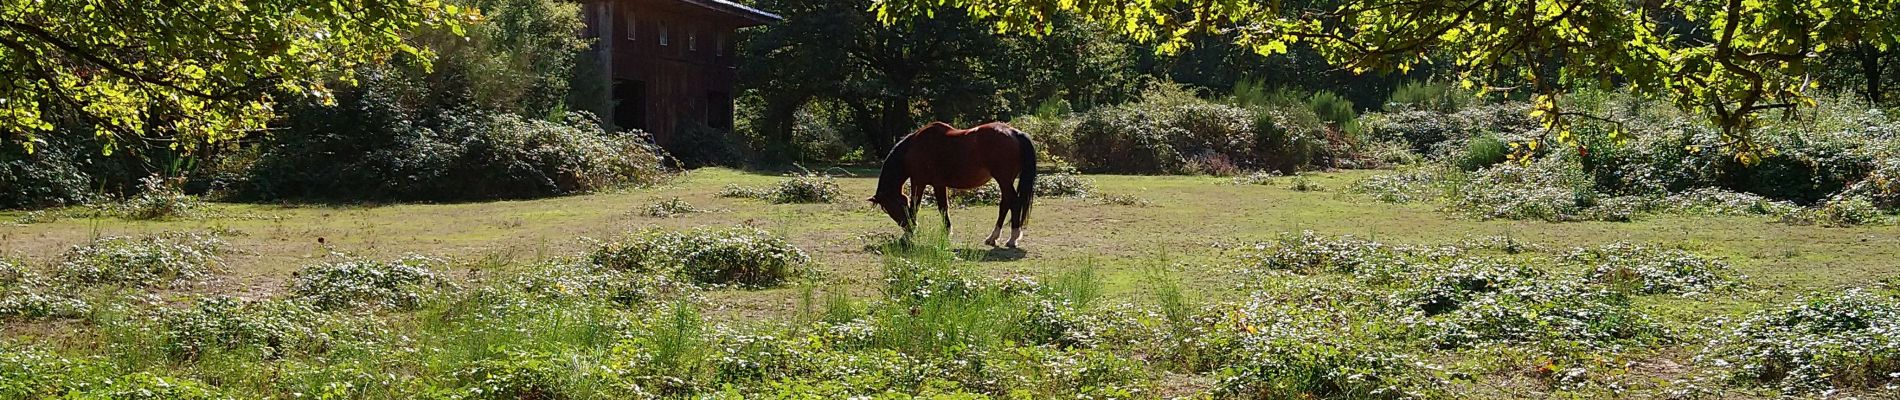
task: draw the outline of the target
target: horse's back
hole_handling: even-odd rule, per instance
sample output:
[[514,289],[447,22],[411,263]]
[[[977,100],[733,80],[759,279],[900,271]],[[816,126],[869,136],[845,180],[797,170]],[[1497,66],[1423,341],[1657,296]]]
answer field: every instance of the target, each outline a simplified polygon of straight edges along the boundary
[[912,147],[909,156],[912,167],[927,172],[917,175],[929,184],[941,184],[963,189],[978,187],[986,183],[994,176],[1015,176],[1020,169],[1018,143],[1014,135],[1016,130],[1005,123],[994,122],[967,129],[927,129],[905,140],[919,140],[919,146]]

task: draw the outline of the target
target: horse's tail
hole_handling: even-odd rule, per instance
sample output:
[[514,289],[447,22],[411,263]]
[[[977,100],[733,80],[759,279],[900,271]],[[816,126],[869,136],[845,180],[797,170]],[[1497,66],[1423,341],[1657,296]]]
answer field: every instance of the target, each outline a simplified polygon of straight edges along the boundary
[[1026,225],[1035,193],[1035,181],[1038,173],[1037,162],[1037,153],[1034,145],[1027,134],[1019,130],[1012,129],[1014,138],[1018,141],[1021,160],[1021,170],[1017,190],[1020,199],[1019,208],[1016,212],[1022,223]]

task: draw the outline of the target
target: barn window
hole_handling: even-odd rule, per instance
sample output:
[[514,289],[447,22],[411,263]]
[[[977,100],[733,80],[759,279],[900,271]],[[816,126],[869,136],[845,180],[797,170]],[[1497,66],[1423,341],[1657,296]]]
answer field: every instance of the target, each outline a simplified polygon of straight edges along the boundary
[[689,29],[688,42],[688,50],[693,51],[697,51],[697,30],[693,30]]
[[659,44],[662,46],[666,46],[670,45],[669,31],[667,25],[663,22],[657,23],[659,32],[658,35]]
[[629,40],[637,40],[637,17],[633,12],[629,11],[625,16],[626,34],[626,38]]
[[724,56],[725,54],[726,45],[725,40],[726,40],[725,35],[722,33],[716,35],[715,41],[716,50],[715,48],[716,55]]

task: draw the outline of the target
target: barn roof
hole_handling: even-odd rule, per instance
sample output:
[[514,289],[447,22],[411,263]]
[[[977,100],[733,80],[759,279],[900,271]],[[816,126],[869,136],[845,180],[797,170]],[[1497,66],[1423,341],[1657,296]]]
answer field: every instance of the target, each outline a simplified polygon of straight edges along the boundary
[[683,2],[743,18],[754,23],[763,24],[780,21],[782,18],[778,15],[728,0],[681,0]]

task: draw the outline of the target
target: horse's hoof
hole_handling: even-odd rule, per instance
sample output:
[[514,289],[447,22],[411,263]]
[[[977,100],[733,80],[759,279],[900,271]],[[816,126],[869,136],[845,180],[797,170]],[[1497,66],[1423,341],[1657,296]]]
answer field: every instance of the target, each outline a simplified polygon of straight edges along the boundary
[[1018,248],[1017,243],[1011,242],[1007,244],[1007,248],[1012,249],[1016,249]]
[[991,247],[998,247],[994,239],[990,239],[992,240],[985,240],[984,244]]

